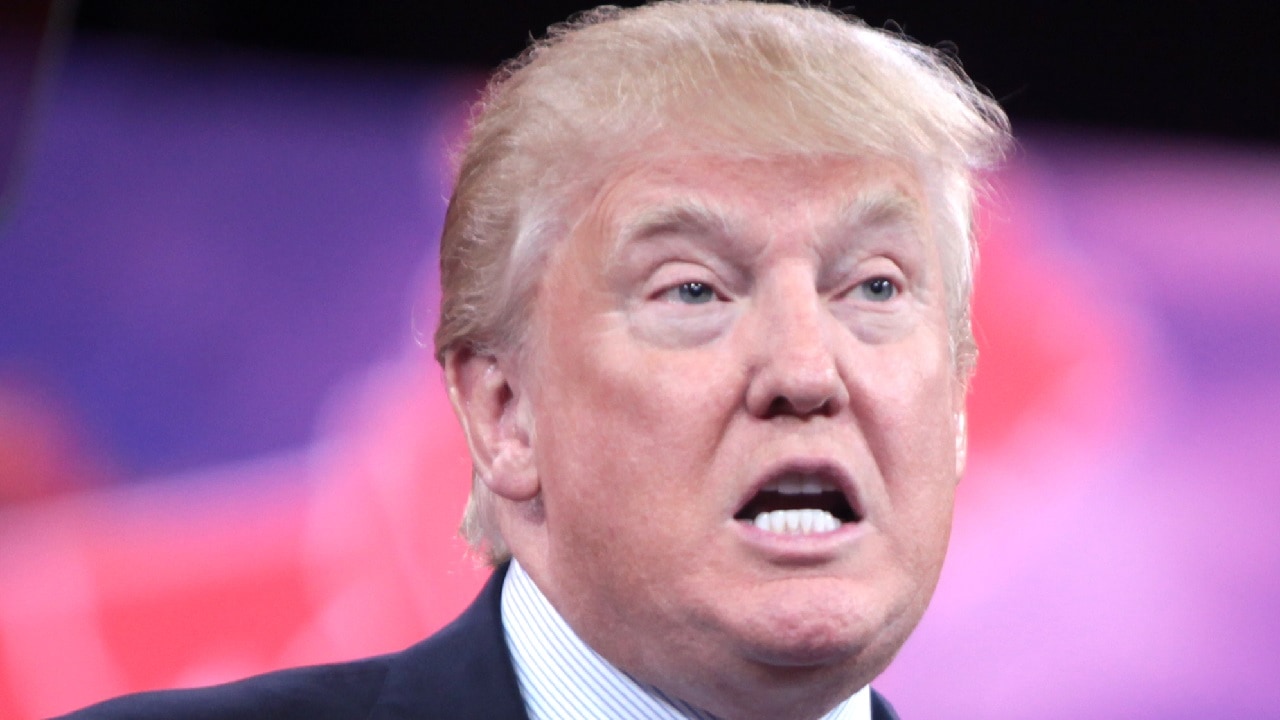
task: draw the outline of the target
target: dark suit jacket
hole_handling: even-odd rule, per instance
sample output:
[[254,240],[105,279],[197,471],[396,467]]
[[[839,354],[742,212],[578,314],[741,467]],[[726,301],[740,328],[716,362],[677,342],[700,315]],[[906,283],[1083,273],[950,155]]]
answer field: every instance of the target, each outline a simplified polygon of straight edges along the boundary
[[[401,652],[353,662],[285,670],[209,688],[152,692],[118,698],[64,716],[63,720],[527,720],[501,623],[500,598],[505,566],[494,573],[477,599],[458,619],[428,639]],[[897,720],[896,714],[882,697],[873,692],[873,720]]]

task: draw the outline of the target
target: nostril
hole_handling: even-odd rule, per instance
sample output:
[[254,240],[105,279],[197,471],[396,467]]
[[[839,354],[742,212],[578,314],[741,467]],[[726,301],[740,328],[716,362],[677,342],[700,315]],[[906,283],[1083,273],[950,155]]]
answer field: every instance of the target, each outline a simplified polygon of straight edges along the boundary
[[783,397],[775,397],[766,410],[766,417],[771,418],[790,413],[791,404],[790,401]]
[[775,397],[767,407],[765,417],[770,418],[785,416],[831,415],[833,404],[830,398],[804,403],[798,403],[790,397],[780,395]]

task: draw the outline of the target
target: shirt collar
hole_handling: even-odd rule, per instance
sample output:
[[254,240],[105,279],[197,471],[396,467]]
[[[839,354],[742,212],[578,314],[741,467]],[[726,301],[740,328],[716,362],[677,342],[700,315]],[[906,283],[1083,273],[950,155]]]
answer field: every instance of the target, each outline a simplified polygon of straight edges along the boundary
[[[530,720],[551,720],[568,717],[606,717],[621,720],[716,720],[713,716],[664,693],[657,688],[638,682],[611,664],[582,641],[563,619],[516,561],[512,561],[504,583],[501,599],[502,620],[516,675]],[[870,690],[864,687],[824,716],[821,720],[871,720]]]

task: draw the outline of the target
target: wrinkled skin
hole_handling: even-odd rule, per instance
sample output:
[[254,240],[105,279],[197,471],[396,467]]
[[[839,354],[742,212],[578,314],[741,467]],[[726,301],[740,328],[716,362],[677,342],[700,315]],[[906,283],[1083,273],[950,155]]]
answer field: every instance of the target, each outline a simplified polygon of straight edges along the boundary
[[[882,160],[843,158],[736,159],[669,153],[624,167],[599,189],[570,235],[553,251],[539,285],[524,358],[455,357],[449,374],[483,477],[499,498],[500,526],[514,554],[573,628],[606,658],[629,673],[723,717],[817,717],[880,673],[916,626],[936,583],[948,541],[955,486],[963,465],[963,395],[950,356],[942,270],[923,186],[906,167]],[[824,536],[778,536],[733,518],[770,473],[818,469],[847,478],[863,519]]]

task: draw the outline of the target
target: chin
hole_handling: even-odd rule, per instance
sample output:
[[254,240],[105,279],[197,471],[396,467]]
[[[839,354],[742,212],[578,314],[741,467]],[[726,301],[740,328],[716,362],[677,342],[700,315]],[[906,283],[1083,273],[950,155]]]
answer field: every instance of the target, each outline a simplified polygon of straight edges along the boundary
[[825,583],[819,588],[809,587],[810,592],[796,592],[797,588],[757,595],[754,610],[738,626],[738,636],[747,654],[759,663],[779,668],[842,668],[842,672],[849,672],[856,665],[858,675],[869,681],[887,666],[919,619],[924,610],[907,603],[886,602],[884,597],[871,597],[844,583]]
[[870,620],[855,613],[827,604],[773,604],[758,615],[756,621],[749,623],[741,637],[751,649],[751,654],[766,664],[793,667],[839,664],[858,655],[875,642],[874,626]]
[[816,639],[773,638],[766,642],[754,644],[751,651],[752,659],[761,664],[773,667],[794,669],[831,667],[844,665],[856,659],[862,646],[853,643]]

